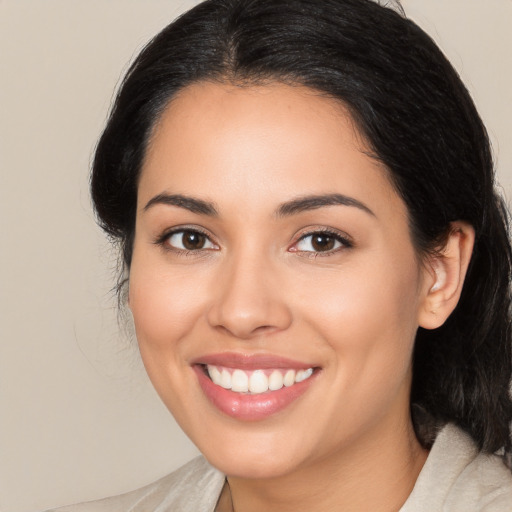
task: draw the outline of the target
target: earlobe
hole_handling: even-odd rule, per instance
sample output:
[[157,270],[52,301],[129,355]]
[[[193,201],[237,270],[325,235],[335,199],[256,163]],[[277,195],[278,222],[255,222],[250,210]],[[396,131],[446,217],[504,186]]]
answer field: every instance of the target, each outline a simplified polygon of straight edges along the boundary
[[444,246],[426,262],[425,285],[424,296],[420,305],[418,322],[421,327],[428,329],[434,329],[440,327],[454,310],[459,300],[473,249],[475,235],[473,227],[468,223],[461,221],[451,222],[451,229]]

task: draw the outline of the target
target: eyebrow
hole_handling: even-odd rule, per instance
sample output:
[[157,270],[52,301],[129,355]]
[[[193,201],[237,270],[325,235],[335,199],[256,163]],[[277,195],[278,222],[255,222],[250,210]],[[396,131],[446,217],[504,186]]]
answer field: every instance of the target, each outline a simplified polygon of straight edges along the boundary
[[281,217],[294,215],[305,211],[312,210],[328,206],[339,205],[353,207],[357,208],[375,217],[374,212],[363,203],[353,198],[340,194],[326,194],[324,195],[311,195],[302,197],[283,203],[277,210],[277,216]]
[[213,203],[200,199],[179,194],[171,194],[163,193],[155,196],[144,206],[143,211],[147,211],[152,207],[159,204],[173,206],[186,209],[193,213],[215,217],[218,216],[218,212]]
[[[325,194],[323,195],[311,195],[298,198],[281,204],[276,211],[277,217],[286,217],[307,211],[329,206],[339,205],[353,207],[357,208],[375,217],[374,212],[363,203],[353,198],[340,194]],[[159,204],[174,206],[186,209],[193,213],[215,217],[219,215],[214,203],[193,197],[180,194],[171,194],[163,193],[155,196],[144,206],[143,211],[146,211],[152,207]]]

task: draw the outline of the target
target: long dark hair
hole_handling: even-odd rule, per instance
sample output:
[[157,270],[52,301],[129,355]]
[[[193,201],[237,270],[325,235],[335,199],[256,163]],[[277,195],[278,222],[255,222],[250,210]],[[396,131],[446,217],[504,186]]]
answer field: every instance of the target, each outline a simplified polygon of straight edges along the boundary
[[510,306],[511,249],[509,244],[506,211],[494,188],[494,167],[487,133],[466,88],[449,62],[428,35],[398,12],[366,0],[206,0],[169,25],[148,44],[130,68],[120,88],[107,125],[96,149],[92,175],[92,196],[100,224],[121,246],[125,269],[129,270],[134,234],[138,179],[151,129],[177,91],[196,81],[207,80],[243,86],[274,81],[304,85],[344,102],[371,148],[371,155],[386,164],[396,188],[408,207],[412,238],[419,254],[424,255],[438,248],[453,220],[466,220],[477,231],[474,252],[458,306],[443,326],[433,331],[419,329],[416,339],[411,402],[416,403],[437,422],[453,421],[473,437],[481,449],[491,452],[503,446],[510,448],[509,425],[512,420],[512,404],[509,391],[512,368]]

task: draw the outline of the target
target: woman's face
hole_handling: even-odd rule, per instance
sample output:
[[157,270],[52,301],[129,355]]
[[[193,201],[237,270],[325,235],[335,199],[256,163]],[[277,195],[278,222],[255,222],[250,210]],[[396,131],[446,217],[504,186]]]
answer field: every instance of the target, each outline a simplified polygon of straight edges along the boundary
[[346,110],[338,103],[304,88],[279,84],[249,87],[202,83],[187,87],[171,102],[153,133],[140,179],[129,298],[143,361],[156,390],[186,433],[215,466],[232,476],[270,477],[284,475],[327,458],[378,445],[404,433],[409,425],[409,396],[411,377],[411,356],[420,310],[430,281],[411,244],[406,207],[390,183],[385,168],[365,153],[365,146]]

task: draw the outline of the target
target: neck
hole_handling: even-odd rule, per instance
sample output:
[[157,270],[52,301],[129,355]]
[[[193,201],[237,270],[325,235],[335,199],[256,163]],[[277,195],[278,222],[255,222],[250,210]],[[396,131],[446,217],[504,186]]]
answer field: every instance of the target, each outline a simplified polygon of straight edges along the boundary
[[[389,512],[399,510],[410,494],[428,454],[420,445],[415,436],[410,418],[401,424],[390,425],[388,436],[382,434],[382,425],[365,433],[347,447],[330,454],[322,459],[310,464],[306,463],[292,473],[271,479],[245,479],[229,477],[225,497],[235,512],[254,512],[264,510],[270,512],[295,512],[299,510],[314,510],[319,512],[335,510],[343,510],[347,512],[370,510],[377,512]],[[377,436],[375,430],[380,431]]]

